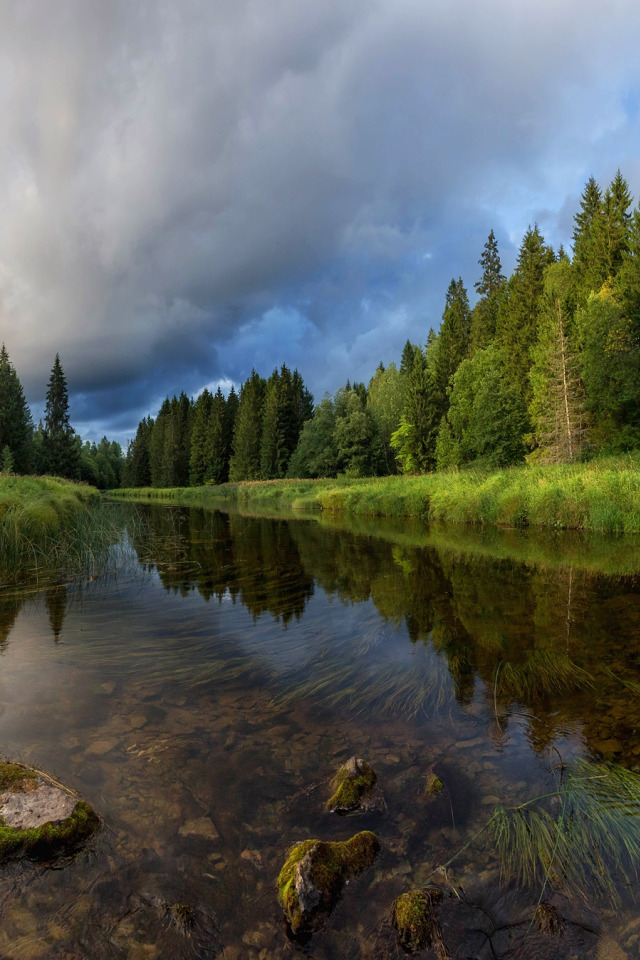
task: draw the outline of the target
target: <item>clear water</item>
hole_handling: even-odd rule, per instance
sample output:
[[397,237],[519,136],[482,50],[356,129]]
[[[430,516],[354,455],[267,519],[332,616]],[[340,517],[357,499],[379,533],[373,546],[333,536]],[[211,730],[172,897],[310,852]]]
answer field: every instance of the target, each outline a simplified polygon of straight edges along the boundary
[[[440,531],[436,537],[416,527],[333,528],[316,520],[273,520],[159,506],[141,509],[145,522],[130,528],[129,559],[116,573],[83,586],[0,592],[0,749],[5,756],[35,765],[80,791],[104,817],[105,826],[82,854],[62,869],[16,864],[0,872],[0,958],[154,958],[221,957],[227,960],[279,957],[376,958],[399,956],[389,924],[390,905],[401,892],[430,881],[435,870],[458,853],[447,873],[441,919],[453,958],[611,958],[640,957],[640,934],[635,883],[618,882],[618,905],[597,895],[569,896],[558,877],[544,887],[501,877],[500,862],[486,832],[465,848],[465,838],[478,832],[499,802],[512,806],[553,790],[560,766],[582,757],[640,766],[640,577],[611,571],[621,544],[603,542],[595,552],[607,562],[573,563],[595,547],[567,536],[541,544],[520,534],[504,538]],[[276,878],[292,843],[307,838],[346,839],[362,828],[376,831],[382,850],[372,869],[351,882],[328,923],[305,944],[290,940],[275,893]],[[387,805],[383,812],[339,817],[323,811],[337,767],[355,753],[373,765]],[[530,921],[537,904],[555,888],[553,902],[567,921],[562,939],[544,937]],[[425,777],[433,767],[447,787],[435,801],[424,796]],[[188,905],[193,923],[185,927],[179,905]]]

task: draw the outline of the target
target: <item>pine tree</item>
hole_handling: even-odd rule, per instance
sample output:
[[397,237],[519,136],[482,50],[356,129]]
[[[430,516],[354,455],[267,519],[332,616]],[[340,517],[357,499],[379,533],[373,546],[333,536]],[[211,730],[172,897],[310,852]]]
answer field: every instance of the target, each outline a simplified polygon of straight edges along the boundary
[[497,243],[493,230],[491,230],[478,264],[482,267],[482,277],[474,286],[480,298],[472,313],[470,329],[470,335],[471,347],[473,351],[484,348],[488,343],[492,341],[495,335],[500,295],[504,288],[506,279],[502,272],[502,267],[499,255]]
[[573,248],[573,263],[577,277],[578,285],[584,300],[592,289],[599,289],[606,278],[606,273],[602,264],[596,263],[596,256],[594,235],[602,228],[603,211],[602,206],[602,193],[599,186],[593,177],[589,177],[582,194],[580,210],[574,217]]
[[53,475],[72,479],[77,477],[79,466],[79,455],[75,440],[76,436],[69,419],[69,405],[67,384],[58,353],[56,355],[48,385],[45,404],[45,418],[42,442],[42,471]]
[[32,445],[31,441],[33,429],[31,415],[25,399],[21,384],[9,357],[4,343],[0,350],[0,449],[7,447],[11,454],[13,465],[12,469],[20,473],[28,472],[31,464]]

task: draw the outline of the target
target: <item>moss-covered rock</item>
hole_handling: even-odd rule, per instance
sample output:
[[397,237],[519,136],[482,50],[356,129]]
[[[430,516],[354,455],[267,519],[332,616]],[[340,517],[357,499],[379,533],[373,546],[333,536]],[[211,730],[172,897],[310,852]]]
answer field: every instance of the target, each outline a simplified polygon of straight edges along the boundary
[[431,769],[424,777],[424,795],[429,798],[434,797],[441,793],[444,789],[444,783],[436,773]]
[[435,906],[443,897],[438,889],[426,890],[416,889],[403,894],[395,900],[392,910],[392,923],[395,928],[400,945],[409,953],[415,953],[432,946],[439,958],[450,957],[443,940],[441,927],[435,912]]
[[378,792],[374,792],[377,776],[373,769],[365,760],[353,756],[340,768],[332,781],[332,788],[334,792],[325,805],[328,811],[342,814],[363,809],[378,809],[380,805],[380,798]]
[[39,772],[16,762],[0,762],[0,863],[10,859],[26,856],[39,859],[49,859],[58,855],[70,853],[80,843],[92,835],[100,823],[100,819],[90,805],[80,799],[71,791]]
[[371,866],[379,849],[379,842],[375,834],[369,831],[362,831],[346,842],[328,842],[312,839],[306,840],[294,846],[289,852],[288,857],[279,875],[277,884],[278,898],[293,933],[309,932],[318,928],[340,898],[344,884],[351,878]]

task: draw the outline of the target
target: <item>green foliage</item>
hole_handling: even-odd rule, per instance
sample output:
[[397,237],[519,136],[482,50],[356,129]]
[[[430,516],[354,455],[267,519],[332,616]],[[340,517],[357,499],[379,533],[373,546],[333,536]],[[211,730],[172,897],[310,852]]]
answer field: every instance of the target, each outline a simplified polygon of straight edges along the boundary
[[266,383],[254,370],[241,389],[238,411],[234,428],[232,452],[229,470],[229,478],[232,482],[242,480],[254,480],[260,478],[261,468],[261,448],[263,405]]
[[13,454],[9,445],[5,445],[2,449],[1,454],[1,460],[0,469],[2,473],[7,474],[13,473],[15,464]]
[[3,344],[0,350],[0,448],[3,452],[3,471],[7,471],[4,462],[4,452],[7,447],[12,459],[12,464],[9,472],[27,472],[31,465],[32,455],[32,424],[31,415],[24,396],[21,384]]
[[[549,292],[543,297],[539,320],[537,340],[531,350],[532,362],[530,377],[532,390],[529,411],[537,447],[532,457],[548,462],[572,462],[579,457],[584,444],[586,427],[586,401],[577,346],[577,337],[573,334],[567,295],[558,295],[549,284]],[[567,273],[568,264],[553,264],[549,271]]]
[[375,423],[371,410],[366,407],[359,393],[352,389],[337,392],[335,404],[336,412],[334,438],[338,469],[351,477],[361,477],[376,474],[378,467],[379,449]]
[[304,424],[299,440],[288,466],[288,477],[300,478],[335,477],[338,468],[337,451],[334,436],[336,420],[335,404],[327,394],[317,406],[311,419]]
[[473,285],[480,297],[472,313],[470,327],[470,335],[471,347],[473,351],[484,348],[493,340],[496,330],[500,296],[505,287],[506,279],[502,272],[502,267],[499,255],[497,243],[493,230],[491,231],[478,264],[482,267],[482,274],[481,279]]
[[554,259],[552,250],[546,246],[537,226],[528,229],[521,244],[516,268],[506,286],[505,296],[501,299],[496,331],[498,340],[503,349],[509,379],[528,403],[531,395],[529,372],[531,363],[530,352],[537,336],[537,321],[541,298],[544,290],[544,270]]
[[70,424],[68,393],[66,379],[57,353],[48,384],[45,406],[45,418],[41,450],[41,461],[38,467],[40,472],[71,479],[77,478],[79,473],[79,454],[75,439],[75,432]]
[[578,759],[547,799],[556,801],[552,807],[542,798],[509,809],[498,804],[488,825],[501,861],[504,877],[540,887],[548,885],[588,899],[594,891],[615,901],[617,897],[614,876],[629,884],[637,879],[640,862],[640,777],[622,766],[601,764]]
[[581,349],[580,356],[581,373],[586,392],[586,407],[591,417],[590,442],[594,448],[614,451],[633,448],[640,444],[640,409],[638,403],[640,392],[640,351],[631,318],[625,314],[623,306],[616,300],[610,285],[605,285],[600,292],[589,297],[586,307],[578,312],[576,319],[578,340]]
[[367,407],[373,415],[377,437],[379,442],[385,474],[393,474],[397,472],[397,463],[391,445],[392,434],[398,429],[404,405],[406,392],[406,379],[392,362],[385,370],[381,365],[370,382],[367,393]]
[[443,396],[437,385],[436,378],[427,365],[427,359],[421,350],[417,350],[414,357],[414,362],[406,387],[405,401],[398,429],[391,435],[390,445],[396,452],[396,457],[404,474],[426,472],[436,467],[436,439],[444,404]]
[[522,438],[527,424],[527,415],[522,397],[508,377],[503,354],[496,346],[490,346],[461,363],[453,379],[449,409],[440,429],[436,447],[437,468],[457,467],[474,462],[489,467],[501,467],[522,461],[524,453]]

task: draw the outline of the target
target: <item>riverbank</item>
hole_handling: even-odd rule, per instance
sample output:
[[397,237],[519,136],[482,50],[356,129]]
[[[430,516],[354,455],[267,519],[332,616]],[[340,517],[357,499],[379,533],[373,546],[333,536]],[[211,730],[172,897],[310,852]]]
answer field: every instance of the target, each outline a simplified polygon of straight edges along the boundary
[[44,576],[46,572],[55,568],[60,576],[79,569],[90,572],[97,549],[104,546],[106,540],[104,524],[99,521],[95,507],[100,507],[100,493],[92,487],[56,478],[0,475],[0,575],[3,585],[15,583],[27,578]]
[[472,470],[455,473],[444,472],[419,476],[349,479],[256,481],[205,487],[164,489],[144,488],[109,491],[109,496],[150,500],[166,500],[181,503],[243,507],[282,507],[298,511],[315,510],[356,515],[413,518],[456,523],[517,527],[528,526],[620,533],[640,532],[640,454],[629,454],[575,465],[522,466],[490,472]]

